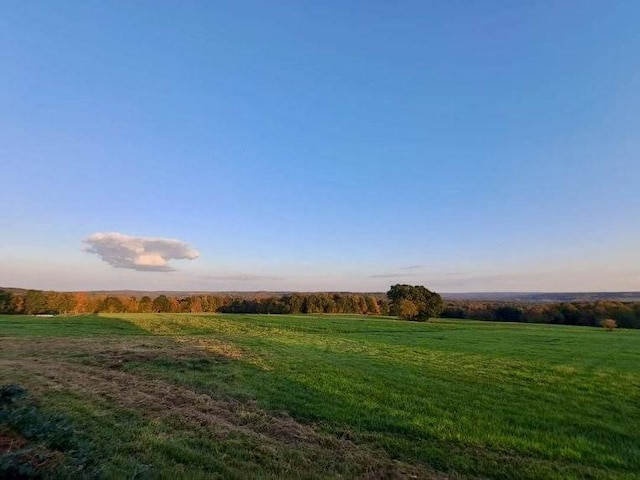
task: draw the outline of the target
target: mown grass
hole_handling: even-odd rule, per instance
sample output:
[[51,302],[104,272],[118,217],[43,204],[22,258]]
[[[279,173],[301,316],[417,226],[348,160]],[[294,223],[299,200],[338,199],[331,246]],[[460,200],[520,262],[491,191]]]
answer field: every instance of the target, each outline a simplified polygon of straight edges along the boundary
[[[370,452],[382,452],[407,465],[427,466],[448,474],[500,478],[637,478],[640,471],[640,331],[608,331],[592,328],[457,321],[433,321],[425,324],[402,322],[385,318],[346,316],[153,315],[139,314],[59,318],[0,317],[0,336],[45,338],[71,335],[93,337],[117,344],[119,338],[141,338],[147,343],[172,341],[176,348],[187,345],[204,355],[130,357],[120,368],[128,374],[164,382],[232,404],[252,405],[267,412],[283,412],[332,439],[346,439]],[[306,444],[299,447],[275,445],[262,451],[256,438],[235,431],[222,439],[179,421],[151,419],[142,409],[128,408],[85,397],[75,390],[43,388],[39,390],[52,409],[72,414],[92,440],[105,476],[114,478],[138,468],[144,475],[162,471],[181,476],[304,476],[358,476],[364,472],[345,458],[327,468],[328,456],[314,451]],[[30,375],[3,370],[0,379],[37,383]],[[97,363],[90,353],[67,351],[67,361]],[[16,351],[0,358],[18,358]],[[321,468],[313,469],[312,457]]]

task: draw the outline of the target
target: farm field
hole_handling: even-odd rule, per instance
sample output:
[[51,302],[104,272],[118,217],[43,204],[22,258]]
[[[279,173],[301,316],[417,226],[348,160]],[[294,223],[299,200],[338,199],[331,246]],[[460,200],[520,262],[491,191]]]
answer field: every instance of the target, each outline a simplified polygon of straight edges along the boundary
[[443,320],[418,323],[371,316],[140,314],[107,314],[48,318],[0,315],[0,385],[20,384],[44,419],[61,414],[72,428],[64,433],[76,443],[55,455],[45,437],[33,439],[20,421],[0,423],[0,450],[5,456],[24,444],[39,446],[52,461],[39,463],[39,471],[55,478],[63,469],[67,476],[109,478],[315,478],[640,478],[640,331],[578,327]]

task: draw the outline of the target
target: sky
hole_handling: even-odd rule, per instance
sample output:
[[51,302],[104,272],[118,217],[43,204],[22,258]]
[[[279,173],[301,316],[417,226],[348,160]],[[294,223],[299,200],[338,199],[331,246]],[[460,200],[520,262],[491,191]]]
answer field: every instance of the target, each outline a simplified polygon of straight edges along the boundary
[[640,291],[640,1],[339,1],[16,1],[0,5],[0,286],[64,290],[119,289],[165,290],[385,291],[394,283],[419,284],[440,292],[501,291]]

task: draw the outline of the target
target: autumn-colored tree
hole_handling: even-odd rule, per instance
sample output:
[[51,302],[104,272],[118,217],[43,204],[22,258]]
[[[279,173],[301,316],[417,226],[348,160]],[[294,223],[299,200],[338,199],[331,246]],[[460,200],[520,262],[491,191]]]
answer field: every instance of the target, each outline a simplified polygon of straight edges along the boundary
[[615,320],[609,318],[609,319],[602,320],[601,325],[604,328],[608,331],[612,331],[613,329],[617,328],[617,324]]
[[380,313],[380,307],[375,297],[367,295],[365,299],[366,303],[366,311],[368,314],[379,315]]
[[128,296],[130,297],[123,298],[121,299],[125,308],[126,313],[136,313],[138,310],[138,299],[134,296]]
[[74,306],[71,312],[75,314],[85,313],[91,310],[88,309],[89,303],[89,295],[84,292],[76,292],[72,294],[74,301]]
[[203,298],[200,296],[195,296],[193,297],[189,297],[193,300],[191,300],[189,312],[192,313],[199,313],[204,311],[203,304]]
[[401,298],[398,303],[398,315],[402,318],[412,320],[417,318],[420,312],[418,305],[409,299]]
[[168,312],[173,312],[171,313],[179,312],[180,310],[179,300],[175,297],[169,297],[169,308]]
[[20,295],[14,295],[11,301],[11,313],[19,314],[23,314],[24,312],[24,297]]

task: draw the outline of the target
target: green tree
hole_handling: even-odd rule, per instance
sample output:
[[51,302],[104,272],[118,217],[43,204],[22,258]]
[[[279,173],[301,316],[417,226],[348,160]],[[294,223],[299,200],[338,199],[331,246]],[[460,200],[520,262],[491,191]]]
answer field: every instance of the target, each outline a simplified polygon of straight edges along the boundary
[[418,321],[425,321],[432,317],[438,317],[442,312],[444,308],[444,304],[440,295],[431,291],[423,286],[413,286],[405,284],[396,284],[391,287],[387,294],[390,304],[391,313],[407,320]]
[[166,295],[162,294],[155,298],[152,303],[152,310],[155,312],[171,312],[172,308],[172,304],[170,300]]
[[138,303],[138,309],[137,311],[141,313],[147,313],[151,312],[153,307],[152,304],[152,299],[148,296],[143,296]]
[[24,312],[29,315],[33,314],[37,314],[48,313],[47,306],[47,300],[46,296],[44,292],[39,290],[30,290],[25,293],[24,299]]
[[13,294],[8,291],[0,290],[0,313],[13,313]]
[[100,304],[98,308],[99,312],[112,313],[121,313],[125,311],[125,307],[121,299],[115,296],[106,296]]

